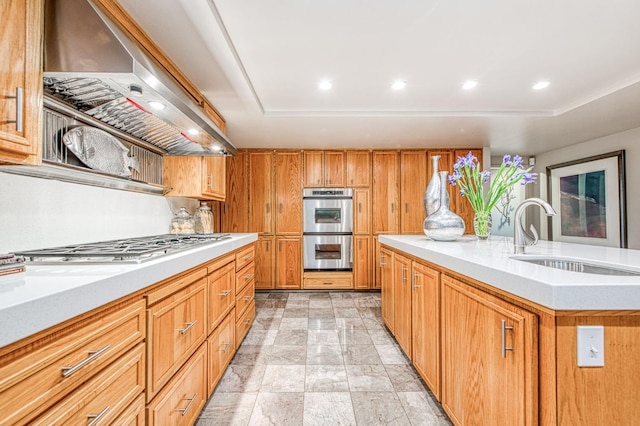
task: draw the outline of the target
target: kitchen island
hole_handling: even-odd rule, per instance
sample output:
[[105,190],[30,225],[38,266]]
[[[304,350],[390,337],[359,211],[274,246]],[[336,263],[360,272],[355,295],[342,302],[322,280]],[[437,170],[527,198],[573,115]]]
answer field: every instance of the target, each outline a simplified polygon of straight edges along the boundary
[[[513,242],[511,238],[493,237],[487,241],[478,241],[473,237],[464,237],[454,242],[434,242],[421,235],[380,235],[381,253],[379,272],[381,278],[383,319],[455,424],[633,424],[640,415],[640,354],[640,276],[597,275],[560,270],[512,259]],[[540,241],[538,245],[527,248],[527,256],[574,258],[631,271],[640,271],[640,251]],[[577,331],[579,326],[600,326],[604,336],[601,342],[596,339],[580,349],[589,362],[604,366],[578,366]]]
[[231,238],[134,264],[98,264],[28,265],[26,273],[0,280],[0,321],[3,326],[0,332],[0,411],[3,415],[0,424],[43,424],[81,423],[98,418],[108,424],[193,424],[255,318],[255,234],[232,234]]

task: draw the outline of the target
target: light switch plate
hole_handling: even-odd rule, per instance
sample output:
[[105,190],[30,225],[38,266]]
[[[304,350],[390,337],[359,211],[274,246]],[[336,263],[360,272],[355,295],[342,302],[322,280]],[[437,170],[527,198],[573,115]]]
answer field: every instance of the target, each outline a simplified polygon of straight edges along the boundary
[[577,326],[577,365],[580,367],[604,367],[604,326]]

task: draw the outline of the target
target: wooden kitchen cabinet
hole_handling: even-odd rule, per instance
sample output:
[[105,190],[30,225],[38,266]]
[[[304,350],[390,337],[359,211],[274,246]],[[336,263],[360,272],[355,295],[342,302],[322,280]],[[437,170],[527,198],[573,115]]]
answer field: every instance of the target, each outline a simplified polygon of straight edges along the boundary
[[210,396],[213,392],[216,386],[235,353],[236,344],[235,337],[235,309],[232,309],[219,325],[208,338],[208,374],[207,395]]
[[302,169],[302,154],[298,151],[279,151],[275,153],[276,161],[276,204],[277,208],[276,215],[276,235],[299,235],[302,231],[302,189],[301,185]]
[[0,163],[15,163],[36,165],[41,163],[41,128],[43,101],[42,66],[43,9],[45,4],[39,0],[4,0],[0,11],[0,22],[2,22],[3,58],[0,67]]
[[300,289],[302,277],[302,242],[301,237],[276,237],[276,245],[277,249],[276,258],[276,276],[275,289]]
[[238,151],[237,155],[226,157],[226,197],[224,202],[221,207],[221,232],[241,233],[248,232],[249,227],[248,222],[248,201],[249,203],[248,190],[247,153],[244,151]]
[[381,313],[383,321],[389,330],[394,334],[394,301],[395,297],[394,286],[394,253],[386,248],[381,248],[379,258],[381,297]]
[[443,273],[442,278],[441,322],[442,344],[442,405],[454,424],[496,424],[533,425],[538,424],[537,412],[538,406],[537,316],[506,301],[483,292]]
[[312,289],[319,290],[317,289],[332,290],[342,290],[353,289],[353,274],[350,272],[340,272],[336,271],[324,272],[317,272],[304,272],[303,279],[303,289]]
[[235,299],[236,287],[235,282],[236,276],[234,256],[226,256],[218,260],[208,267],[207,286],[207,307],[208,311],[207,326],[207,332],[209,335],[235,306]]
[[370,224],[371,220],[370,193],[368,189],[355,189],[353,196],[353,207],[354,211],[353,216],[353,233],[356,235],[369,235],[371,228]]
[[369,187],[371,184],[371,155],[369,151],[349,150],[346,153],[346,187]]
[[398,178],[399,174],[398,155],[398,151],[373,151],[373,165],[372,212],[376,212],[372,215],[372,232],[375,234],[397,234],[399,230],[399,197]]
[[260,234],[274,234],[274,221],[273,208],[274,198],[273,165],[274,163],[272,151],[250,151],[248,154],[248,161],[249,215],[248,222],[249,232],[256,232]]
[[372,271],[373,289],[381,289],[381,246],[378,240],[378,236],[372,236],[372,261],[371,263],[372,267]]
[[345,187],[345,155],[344,151],[303,151],[304,167],[304,176],[303,187]]
[[412,268],[411,324],[412,358],[414,367],[439,401],[440,399],[440,272],[413,260]]
[[411,360],[411,339],[412,335],[411,312],[412,281],[411,278],[412,271],[411,266],[411,260],[404,256],[395,253],[393,259],[393,283],[394,305],[393,310],[394,314],[393,327],[393,333],[398,343],[405,353]]
[[169,156],[163,156],[163,181],[165,186],[169,188],[165,196],[180,196],[200,199],[203,200],[213,200],[224,201],[226,192],[226,161],[224,156],[206,156],[202,157],[194,156]]
[[353,278],[354,288],[357,290],[366,290],[372,288],[373,282],[372,284],[371,255],[371,248],[370,237],[367,235],[357,235],[353,237]]
[[206,317],[206,268],[202,268],[170,282],[148,295],[147,324],[147,337],[149,346],[147,352],[147,403],[155,396],[202,343],[207,336]]
[[400,155],[400,206],[401,210],[400,221],[400,233],[405,234],[419,234],[423,233],[423,223],[426,217],[426,213],[423,202],[424,194],[428,183],[427,176],[426,152],[423,149],[418,151],[402,151]]
[[271,236],[260,236],[256,244],[255,275],[255,285],[256,289],[264,290],[273,289],[275,286],[275,279],[274,275],[275,269],[275,255],[276,251],[275,246],[275,237]]

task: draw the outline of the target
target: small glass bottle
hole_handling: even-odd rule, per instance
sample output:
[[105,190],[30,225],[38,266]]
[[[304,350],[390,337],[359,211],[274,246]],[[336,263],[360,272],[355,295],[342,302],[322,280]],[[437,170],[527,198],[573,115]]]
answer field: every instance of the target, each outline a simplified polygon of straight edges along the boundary
[[213,234],[213,214],[210,208],[206,202],[201,202],[201,206],[196,210],[195,217],[195,232],[198,234]]
[[191,216],[186,209],[187,208],[182,207],[174,216],[171,222],[170,233],[173,234],[193,234],[195,230],[194,229],[194,221]]

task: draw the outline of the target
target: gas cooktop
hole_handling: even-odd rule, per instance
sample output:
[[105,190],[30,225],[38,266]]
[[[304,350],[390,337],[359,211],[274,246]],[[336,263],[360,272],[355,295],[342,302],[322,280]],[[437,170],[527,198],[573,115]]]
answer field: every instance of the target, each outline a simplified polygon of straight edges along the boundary
[[88,263],[92,264],[121,263],[140,263],[166,255],[173,254],[204,245],[231,238],[231,234],[225,233],[207,234],[176,235],[170,234],[154,236],[123,239],[58,247],[16,252],[16,255],[24,256],[28,264]]

